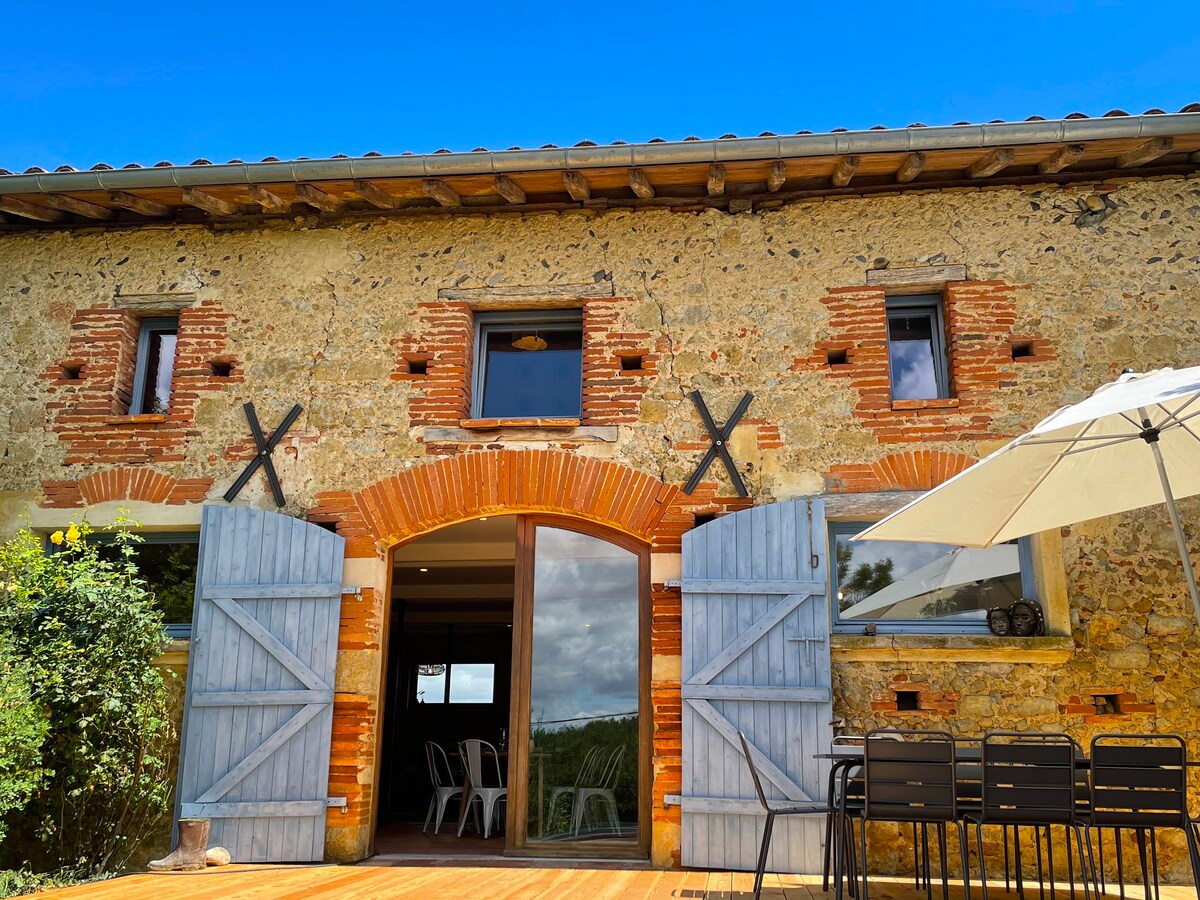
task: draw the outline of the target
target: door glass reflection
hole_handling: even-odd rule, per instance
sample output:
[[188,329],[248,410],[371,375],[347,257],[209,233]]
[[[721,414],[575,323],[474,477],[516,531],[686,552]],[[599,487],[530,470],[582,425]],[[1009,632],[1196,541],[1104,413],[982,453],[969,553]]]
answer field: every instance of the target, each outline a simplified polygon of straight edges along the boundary
[[529,841],[636,840],[638,831],[638,750],[639,668],[638,633],[639,561],[636,554],[598,538],[558,528],[540,526],[536,528],[533,603],[528,833]]

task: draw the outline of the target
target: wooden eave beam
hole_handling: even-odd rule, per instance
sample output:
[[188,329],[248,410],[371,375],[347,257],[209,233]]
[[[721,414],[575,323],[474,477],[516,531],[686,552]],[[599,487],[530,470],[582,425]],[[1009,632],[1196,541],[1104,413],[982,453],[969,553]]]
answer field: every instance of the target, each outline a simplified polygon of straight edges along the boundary
[[768,174],[767,183],[767,187],[770,192],[775,192],[781,189],[784,185],[787,179],[787,171],[786,164],[781,160],[773,163]]
[[1121,169],[1137,167],[1152,161],[1172,151],[1173,147],[1173,137],[1159,137],[1146,142],[1116,158],[1116,166]]
[[355,190],[357,194],[372,205],[380,209],[395,209],[401,205],[401,201],[397,198],[373,183],[365,180],[355,180]]
[[1013,150],[1008,148],[998,148],[979,159],[966,170],[967,176],[972,179],[984,178],[997,173],[1012,163],[1015,155]]
[[520,188],[517,184],[505,175],[497,175],[494,180],[495,189],[498,194],[510,203],[515,204],[525,204],[527,201],[527,196],[524,190]]
[[861,162],[861,157],[856,155],[842,156],[832,176],[832,182],[835,187],[844,187],[848,185],[854,176]]
[[113,219],[116,213],[111,209],[64,194],[56,193],[43,194],[43,200],[50,206],[62,211],[88,218],[105,221]]
[[182,198],[184,203],[198,208],[212,215],[220,217],[236,216],[241,212],[237,204],[224,200],[213,195],[190,187],[184,187],[182,193]]
[[289,213],[291,209],[291,204],[272,192],[258,185],[250,184],[247,188],[247,194],[254,202],[259,204],[265,212],[276,213]]
[[423,192],[443,206],[452,207],[462,206],[462,200],[459,194],[441,179],[424,179],[421,185]]
[[707,187],[707,192],[709,196],[721,196],[725,194],[726,184],[726,170],[723,164],[717,163],[713,163],[708,166]]
[[48,223],[55,223],[63,221],[67,218],[65,213],[54,209],[50,209],[32,204],[14,197],[0,196],[0,210],[20,217]]
[[913,152],[908,155],[897,171],[895,180],[899,183],[908,183],[914,180],[925,168],[927,161],[926,155],[922,152]]
[[118,206],[148,217],[158,218],[170,216],[173,212],[172,207],[121,191],[112,191],[109,195],[109,201]]
[[584,175],[576,171],[563,171],[562,176],[564,187],[573,200],[577,202],[588,202],[591,198],[590,187]]
[[301,183],[296,185],[295,190],[296,198],[324,213],[331,214],[336,214],[340,212],[344,205],[341,200],[311,184]]
[[1062,147],[1038,165],[1039,174],[1047,175],[1057,173],[1081,160],[1085,153],[1085,144],[1070,144]]
[[642,199],[649,199],[655,197],[655,191],[653,187],[649,182],[643,170],[639,168],[631,168],[628,173],[628,181],[631,188],[636,196]]

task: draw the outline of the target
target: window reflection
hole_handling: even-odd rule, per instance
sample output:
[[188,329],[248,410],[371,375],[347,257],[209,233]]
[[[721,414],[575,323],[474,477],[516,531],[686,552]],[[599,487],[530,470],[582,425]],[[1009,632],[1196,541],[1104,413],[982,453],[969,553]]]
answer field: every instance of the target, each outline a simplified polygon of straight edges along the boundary
[[636,840],[638,819],[638,632],[639,562],[636,554],[598,538],[571,531],[544,526],[537,528],[534,573],[533,632],[531,688],[531,737],[529,779],[529,836],[531,840],[583,840],[595,838]]

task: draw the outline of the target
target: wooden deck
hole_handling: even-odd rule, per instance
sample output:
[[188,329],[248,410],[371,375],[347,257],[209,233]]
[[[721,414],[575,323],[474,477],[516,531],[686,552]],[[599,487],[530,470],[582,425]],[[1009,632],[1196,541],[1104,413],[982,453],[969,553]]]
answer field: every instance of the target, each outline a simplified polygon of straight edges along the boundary
[[[527,898],[578,898],[582,900],[750,900],[751,873],[532,867],[522,868],[374,865],[352,866],[233,866],[194,873],[142,874],[49,892],[41,896],[58,900],[254,900],[308,900],[314,898],[345,900],[394,900],[399,897],[426,900],[515,900]],[[762,897],[774,900],[833,900],[820,890],[820,877],[768,875]],[[913,891],[911,881],[872,879],[870,896],[876,900],[923,900],[925,894]],[[1196,900],[1196,890],[1190,886],[1162,886],[1163,900]],[[1003,885],[988,884],[991,897],[1017,899],[1016,893],[1005,895]],[[1132,900],[1144,897],[1140,886],[1128,886],[1125,895]],[[1027,900],[1040,900],[1036,886],[1026,885]],[[961,886],[951,886],[951,900],[964,900]],[[1052,900],[1069,900],[1070,894],[1060,888]],[[1110,884],[1108,897],[1116,897],[1116,888]],[[976,884],[972,895],[981,896]],[[934,898],[942,897],[935,885]]]

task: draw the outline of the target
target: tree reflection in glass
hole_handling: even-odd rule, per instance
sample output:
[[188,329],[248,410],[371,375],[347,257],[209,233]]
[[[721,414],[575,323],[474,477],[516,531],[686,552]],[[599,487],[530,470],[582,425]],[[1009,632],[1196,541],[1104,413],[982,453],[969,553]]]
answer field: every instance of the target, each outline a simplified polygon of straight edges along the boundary
[[637,554],[596,537],[541,525],[536,530],[533,603],[528,839],[558,841],[600,838],[636,840],[638,812],[638,632],[639,562]]

